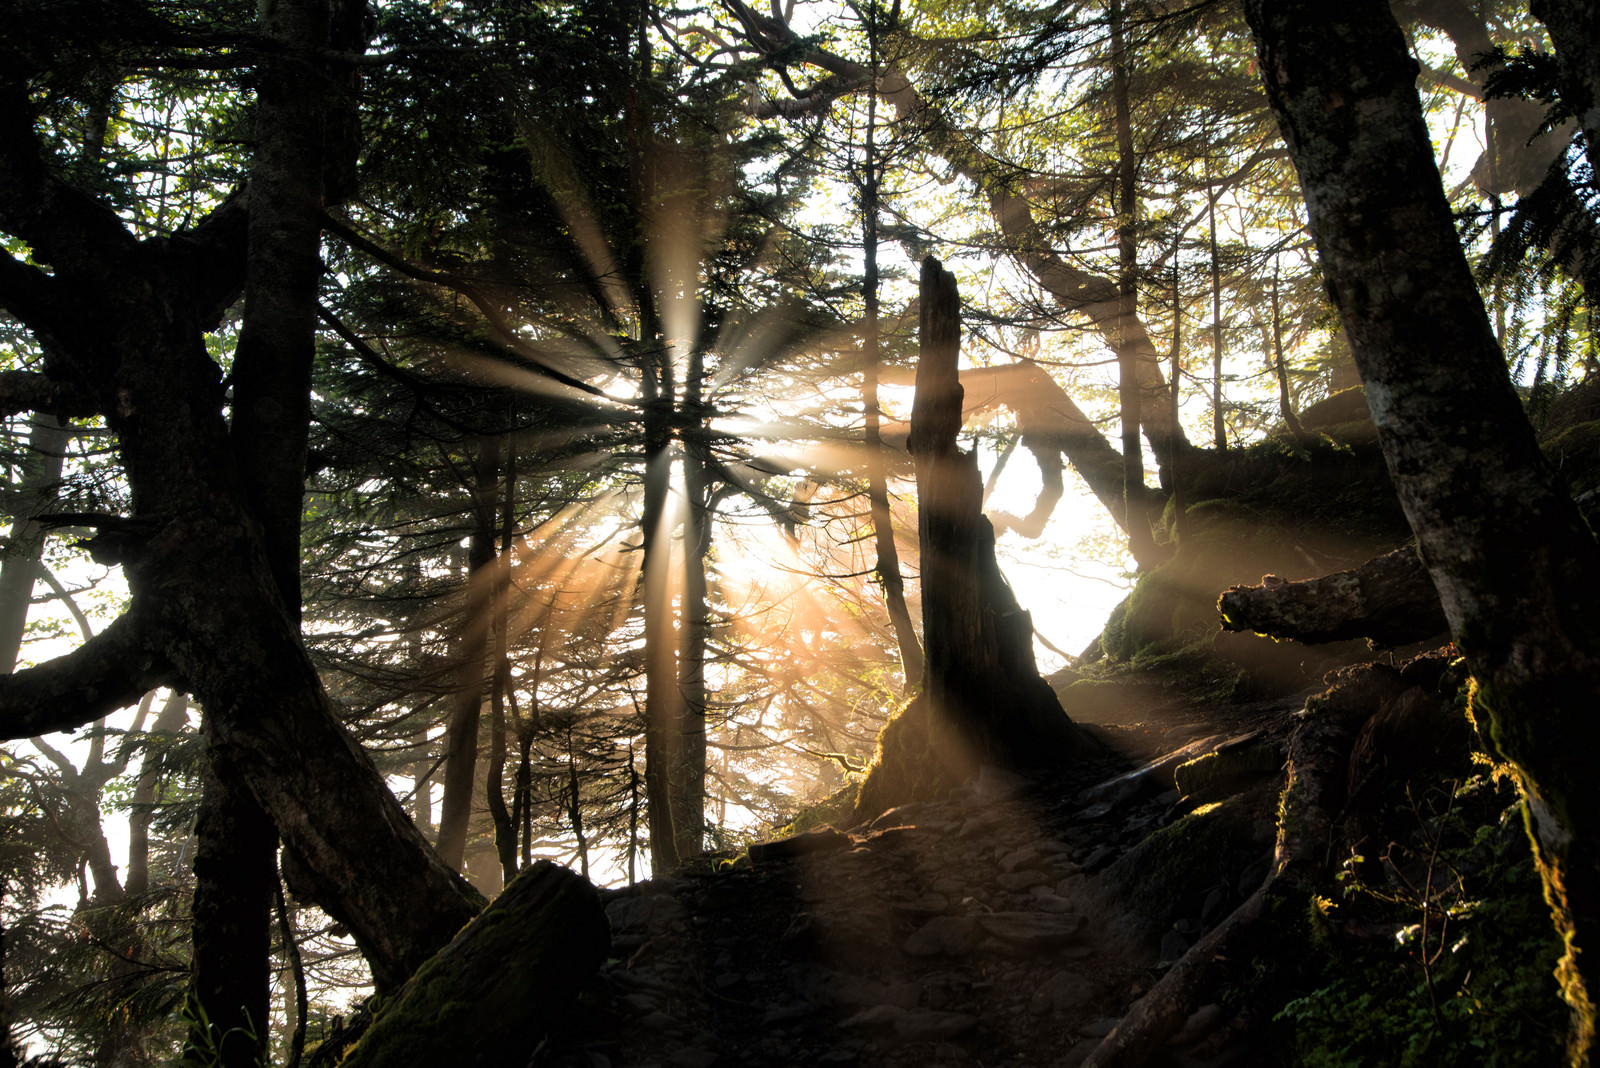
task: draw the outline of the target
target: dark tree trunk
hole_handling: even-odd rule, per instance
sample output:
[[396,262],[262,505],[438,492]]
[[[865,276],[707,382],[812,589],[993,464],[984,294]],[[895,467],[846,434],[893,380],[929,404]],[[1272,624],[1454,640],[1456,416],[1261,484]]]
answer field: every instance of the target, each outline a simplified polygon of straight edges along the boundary
[[682,718],[682,694],[679,686],[677,638],[672,618],[671,563],[672,530],[666,516],[672,461],[669,433],[664,418],[646,418],[646,464],[642,522],[643,546],[644,652],[646,664],[645,741],[645,780],[652,873],[665,874],[678,866],[677,837],[673,825],[674,769],[678,763]]
[[[1142,570],[1156,565],[1161,559],[1144,505],[1149,496],[1145,485],[1141,423],[1164,424],[1168,411],[1160,402],[1165,391],[1160,389],[1146,401],[1140,377],[1141,364],[1155,359],[1154,347],[1146,354],[1132,344],[1132,324],[1139,323],[1137,277],[1138,227],[1137,163],[1133,139],[1127,47],[1125,39],[1123,11],[1120,0],[1112,0],[1109,10],[1112,56],[1112,89],[1117,150],[1117,181],[1116,204],[1119,269],[1118,276],[1119,324],[1112,337],[1118,361],[1123,480],[1122,505],[1125,529],[1129,536],[1129,550]],[[1153,408],[1147,421],[1142,410],[1147,402]],[[1159,361],[1154,362],[1159,377]]]
[[277,835],[272,821],[248,792],[207,771],[195,833],[196,845],[193,865],[195,884],[192,912],[193,954],[188,1048],[199,1060],[229,1068],[256,1068],[267,1050],[269,990],[268,960],[271,911],[277,894]]
[[497,440],[486,437],[477,444],[473,468],[472,505],[473,527],[469,538],[468,563],[463,607],[456,638],[457,681],[446,729],[446,751],[443,768],[443,786],[436,848],[442,861],[458,870],[462,870],[475,792],[481,714],[489,656],[491,619],[495,606],[496,553],[499,452]]
[[[863,344],[863,439],[868,459],[868,497],[876,556],[874,573],[883,589],[885,604],[901,657],[903,689],[909,691],[921,682],[923,671],[923,653],[905,598],[904,580],[894,531],[887,484],[887,459],[881,434],[881,408],[878,388],[881,363],[880,278],[878,265],[880,164],[876,153],[877,94],[869,94],[865,147],[865,173],[862,185],[864,331]],[[874,71],[877,65],[877,33],[870,36]]]
[[[127,866],[124,881],[124,891],[130,898],[142,895],[149,890],[149,828],[157,802],[164,752],[146,748],[134,791],[128,819],[129,838]],[[166,740],[179,733],[187,721],[188,699],[181,691],[172,691],[149,731],[150,737]]]
[[705,806],[706,782],[707,720],[710,703],[705,667],[710,645],[711,611],[706,571],[712,537],[711,508],[706,467],[710,456],[707,446],[690,434],[685,442],[684,475],[686,506],[683,541],[683,587],[681,599],[681,724],[674,783],[673,827],[680,861],[702,854],[706,829]]
[[1555,48],[1563,103],[1578,118],[1592,172],[1600,177],[1600,9],[1586,0],[1530,0],[1530,12],[1545,23]]
[[974,455],[959,448],[963,394],[957,371],[960,343],[960,306],[954,277],[931,256],[923,262],[920,293],[921,343],[910,442],[917,473],[926,667],[922,695],[884,728],[877,762],[862,785],[856,809],[858,817],[873,815],[920,793],[938,792],[968,777],[983,762],[1021,768],[1056,765],[1091,749],[1036,670],[1031,619],[1017,602],[995,560],[993,528],[981,512],[982,480]]
[[[262,116],[261,138],[292,142],[260,151],[262,197],[234,197],[198,225],[169,239],[136,240],[108,208],[61,180],[45,163],[22,71],[0,70],[0,227],[27,241],[48,273],[10,260],[0,275],[0,299],[45,345],[48,379],[69,403],[101,413],[115,432],[134,512],[102,533],[106,550],[122,562],[133,598],[129,611],[74,654],[0,680],[0,717],[10,738],[79,726],[163,683],[187,689],[205,709],[216,775],[231,786],[243,786],[269,812],[300,871],[299,885],[353,932],[381,988],[397,985],[481,908],[481,899],[435,858],[367,758],[342,729],[298,633],[298,533],[304,428],[290,425],[305,403],[312,317],[306,310],[277,306],[281,299],[312,300],[316,275],[316,231],[305,220],[320,213],[326,131],[338,125],[337,85],[306,73],[323,67],[328,45],[360,49],[360,39],[316,39],[314,3],[278,0],[270,31],[284,38],[284,70],[262,74],[291,81]],[[243,288],[247,245],[256,304],[245,314],[263,321],[236,368],[231,409],[257,421],[257,433],[230,433],[223,416],[230,401],[203,339]],[[282,232],[258,219],[245,231],[246,212],[281,221]],[[299,125],[322,106],[327,122]]]
[[[0,565],[0,668],[7,672],[14,669],[24,636],[33,587],[40,572],[45,530],[31,515],[18,515],[11,525],[4,561]],[[66,424],[54,415],[36,412],[32,417],[26,455],[17,487],[17,508],[31,510],[35,515],[56,499],[64,464],[64,452],[69,436]]]
[[1600,785],[1580,755],[1600,747],[1595,705],[1600,692],[1600,550],[1558,477],[1539,453],[1456,235],[1414,85],[1416,65],[1385,4],[1372,0],[1340,5],[1251,0],[1246,11],[1257,36],[1264,82],[1300,175],[1327,285],[1351,341],[1389,469],[1454,636],[1476,678],[1475,711],[1499,751],[1517,769],[1534,846],[1557,927],[1569,948],[1557,971],[1574,1016],[1571,1063],[1588,1064],[1593,1044],[1600,959]]

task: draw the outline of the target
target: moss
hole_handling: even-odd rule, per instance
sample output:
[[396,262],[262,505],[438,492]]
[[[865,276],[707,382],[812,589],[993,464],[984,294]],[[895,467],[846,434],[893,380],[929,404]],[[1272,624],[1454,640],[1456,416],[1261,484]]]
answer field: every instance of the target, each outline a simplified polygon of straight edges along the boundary
[[1218,800],[1231,794],[1250,782],[1280,773],[1284,759],[1281,746],[1275,742],[1263,741],[1259,743],[1214,751],[1178,766],[1173,772],[1178,791],[1185,796],[1204,801]]
[[899,804],[943,796],[967,777],[972,759],[967,747],[961,743],[953,726],[933,714],[928,701],[919,695],[891,717],[878,736],[877,747],[856,794],[854,821],[864,822]]
[[1168,826],[1157,830],[1105,871],[1101,881],[1104,891],[1123,908],[1134,936],[1152,941],[1176,919],[1201,915],[1206,898],[1218,889],[1232,904],[1238,897],[1239,872],[1261,866],[1270,836],[1247,803],[1238,798],[1202,806]]
[[1547,458],[1565,477],[1572,492],[1578,494],[1600,487],[1600,421],[1590,421],[1568,427],[1542,443],[1542,448]]
[[526,1063],[544,1034],[556,1023],[583,981],[601,965],[609,945],[609,929],[596,891],[585,879],[543,861],[523,873],[449,945],[420,968],[339,1063],[346,1068],[403,1064],[446,1064],[485,1067]]

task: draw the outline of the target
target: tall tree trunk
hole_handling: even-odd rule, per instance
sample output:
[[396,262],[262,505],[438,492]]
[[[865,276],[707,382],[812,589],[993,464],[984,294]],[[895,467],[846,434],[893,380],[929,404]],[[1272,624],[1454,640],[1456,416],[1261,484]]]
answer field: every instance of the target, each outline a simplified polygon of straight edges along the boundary
[[[1119,366],[1119,393],[1122,433],[1124,526],[1129,536],[1129,549],[1141,569],[1155,566],[1160,558],[1145,505],[1148,495],[1144,480],[1143,445],[1140,430],[1144,420],[1140,374],[1140,354],[1132,342],[1133,324],[1138,323],[1137,266],[1138,236],[1137,162],[1132,131],[1129,74],[1121,1],[1113,0],[1108,11],[1112,52],[1112,87],[1117,155],[1117,181],[1116,204],[1119,263],[1118,280],[1119,309],[1113,343]],[[1151,408],[1160,411],[1159,397],[1153,397]]]
[[960,450],[957,439],[962,423],[963,391],[957,371],[960,343],[960,306],[955,279],[931,256],[921,265],[921,346],[909,444],[916,467],[926,666],[922,694],[884,727],[878,756],[859,792],[855,816],[867,819],[896,804],[949,789],[986,763],[1015,767],[1046,767],[1069,760],[1090,748],[1036,669],[1031,618],[1018,604],[995,560],[993,528],[981,512],[982,481],[974,454]]
[[1208,189],[1207,200],[1208,238],[1212,312],[1212,376],[1213,384],[1212,411],[1214,448],[1220,452],[1227,450],[1227,438],[1223,407],[1222,387],[1223,379],[1223,326],[1221,308],[1220,262],[1215,219],[1216,191]]
[[1278,264],[1275,256],[1270,300],[1271,324],[1271,342],[1273,366],[1278,387],[1280,414],[1286,428],[1298,440],[1305,440],[1307,436],[1294,409],[1289,384],[1284,352]]
[[207,768],[195,831],[191,998],[200,1011],[191,1012],[187,1046],[202,1062],[230,1068],[257,1068],[265,1054],[268,1040],[269,973],[264,967],[270,948],[269,926],[261,922],[262,914],[270,914],[277,892],[276,829],[254,797]]
[[1586,0],[1530,0],[1530,12],[1545,23],[1554,46],[1564,105],[1578,118],[1592,172],[1600,177],[1600,10]]
[[[876,556],[874,572],[884,592],[885,604],[900,654],[904,690],[909,691],[921,683],[923,672],[923,653],[905,598],[904,581],[894,532],[887,485],[887,458],[881,435],[881,408],[878,389],[881,354],[879,246],[881,170],[876,151],[877,93],[868,94],[862,191],[864,329],[863,333],[863,438],[868,460],[868,496]],[[876,78],[878,60],[876,22],[868,29],[872,68]],[[870,17],[877,19],[877,9],[873,6]]]
[[[130,609],[80,650],[0,680],[0,727],[9,738],[80,726],[160,685],[179,685],[204,707],[218,778],[244,786],[270,812],[288,847],[297,887],[351,929],[381,988],[396,985],[482,907],[482,899],[436,859],[366,756],[343,729],[299,635],[296,574],[300,493],[304,436],[268,410],[299,411],[305,397],[294,395],[311,353],[309,316],[287,308],[276,314],[270,287],[315,300],[317,240],[303,219],[320,216],[327,152],[305,153],[306,138],[321,140],[335,132],[349,86],[307,76],[328,62],[328,47],[345,53],[363,48],[360,5],[340,3],[338,20],[356,28],[331,40],[297,36],[317,21],[310,0],[275,0],[284,69],[261,73],[293,101],[263,110],[258,140],[301,140],[280,154],[261,148],[262,196],[232,197],[201,222],[169,239],[137,240],[110,209],[68,183],[50,166],[31,120],[36,111],[21,72],[0,68],[0,226],[26,240],[49,272],[15,263],[7,306],[53,351],[51,382],[72,391],[73,403],[43,402],[45,410],[99,412],[114,431],[134,513],[106,530],[133,593]],[[203,340],[241,290],[248,244],[269,245],[281,238],[287,247],[263,260],[251,276],[263,325],[234,367],[232,411],[255,411],[261,436],[228,431],[226,385]],[[246,454],[260,448],[280,465],[261,486],[246,485],[240,472],[268,466]],[[296,120],[307,100],[322,102],[326,121]],[[263,221],[281,214],[283,231]]]
[[706,828],[705,818],[707,722],[710,701],[705,669],[710,642],[711,612],[706,571],[712,538],[711,507],[707,470],[710,450],[696,429],[685,434],[684,477],[686,502],[683,529],[683,587],[681,597],[681,657],[680,661],[681,725],[673,787],[673,828],[679,860],[687,860],[703,853]]
[[643,581],[644,645],[646,679],[645,722],[645,784],[652,873],[665,874],[678,866],[677,836],[673,826],[674,771],[679,761],[678,745],[682,728],[682,694],[679,686],[677,636],[673,623],[671,570],[672,526],[668,521],[667,508],[673,459],[664,418],[656,428],[646,416],[646,462],[642,524],[644,543]]
[[472,519],[463,610],[456,638],[457,681],[446,729],[446,751],[443,769],[443,788],[436,848],[441,860],[457,870],[462,870],[475,792],[480,723],[490,645],[491,615],[495,608],[497,511],[500,464],[497,440],[486,436],[477,443],[473,468]]
[[65,447],[69,438],[68,425],[53,414],[36,413],[31,418],[28,445],[17,487],[17,507],[33,513],[19,515],[13,520],[0,569],[0,667],[9,672],[14,669],[22,644],[35,581],[40,571],[45,531],[32,517],[55,500],[63,472]]
[[[164,753],[148,747],[141,762],[139,776],[132,795],[128,823],[128,857],[123,889],[130,898],[140,896],[149,890],[149,828],[157,803]],[[183,692],[175,690],[170,692],[149,731],[149,737],[166,740],[179,733],[187,721],[188,699]]]
[[1508,377],[1503,357],[1460,246],[1414,85],[1416,66],[1385,3],[1364,0],[1338,6],[1283,0],[1250,0],[1245,7],[1258,42],[1265,86],[1300,175],[1327,285],[1350,339],[1392,478],[1458,645],[1474,672],[1474,711],[1501,755],[1515,767],[1545,891],[1567,951],[1556,973],[1573,1011],[1570,1063],[1589,1064],[1595,1037],[1595,997],[1600,988],[1600,785],[1584,758],[1600,747],[1600,722],[1593,713],[1600,688],[1600,550],[1558,477],[1542,456]]

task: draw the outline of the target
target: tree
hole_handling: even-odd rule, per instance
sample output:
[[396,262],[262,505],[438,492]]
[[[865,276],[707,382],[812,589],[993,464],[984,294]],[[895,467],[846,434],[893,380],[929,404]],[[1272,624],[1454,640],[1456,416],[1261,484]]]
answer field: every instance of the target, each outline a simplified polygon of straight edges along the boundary
[[1263,79],[1296,164],[1329,290],[1350,338],[1393,480],[1452,629],[1477,681],[1473,707],[1499,754],[1515,768],[1548,899],[1568,950],[1557,972],[1574,1015],[1570,1052],[1572,1064],[1589,1064],[1595,1039],[1596,939],[1600,937],[1600,793],[1571,757],[1600,743],[1592,708],[1600,687],[1600,634],[1593,591],[1600,589],[1600,548],[1534,440],[1459,244],[1413,85],[1417,69],[1386,6],[1374,1],[1333,10],[1319,5],[1253,0],[1247,11],[1259,40]]
[[[42,342],[46,365],[8,394],[8,409],[102,416],[116,435],[119,459],[131,489],[133,514],[98,519],[107,552],[122,562],[133,596],[127,612],[77,651],[6,678],[0,692],[4,734],[13,737],[80,726],[161,683],[188,690],[202,705],[217,775],[267,811],[298,865],[296,884],[354,931],[380,985],[395,985],[477,911],[481,901],[433,856],[364,756],[342,731],[298,635],[298,531],[318,246],[323,206],[350,192],[341,182],[340,155],[348,152],[349,67],[330,57],[361,50],[365,36],[360,9],[290,2],[261,31],[279,46],[258,131],[254,183],[191,223],[142,238],[129,231],[111,202],[79,184],[38,130],[53,99],[35,91],[44,78],[65,76],[53,63],[59,48],[90,30],[72,8],[30,7],[7,27],[0,90],[0,226],[28,250],[0,260],[0,302]],[[195,12],[179,11],[170,20],[150,11],[93,26],[96,41],[115,40],[157,69],[185,44],[210,45]],[[240,294],[246,294],[246,333],[227,384],[203,341]]]

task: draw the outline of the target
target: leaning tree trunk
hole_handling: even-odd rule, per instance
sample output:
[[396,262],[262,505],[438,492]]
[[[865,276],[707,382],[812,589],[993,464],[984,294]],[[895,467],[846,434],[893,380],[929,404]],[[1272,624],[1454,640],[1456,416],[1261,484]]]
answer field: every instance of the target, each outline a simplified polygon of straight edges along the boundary
[[1600,784],[1584,759],[1600,746],[1596,704],[1600,689],[1600,548],[1538,446],[1506,373],[1505,362],[1460,246],[1414,85],[1416,66],[1386,4],[1373,0],[1343,4],[1250,0],[1246,12],[1256,34],[1265,86],[1300,175],[1327,285],[1350,338],[1389,470],[1451,627],[1476,679],[1474,710],[1500,753],[1516,769],[1546,894],[1567,949],[1557,973],[1574,1014],[1570,1062],[1589,1064],[1595,1035],[1595,994],[1600,985]]
[[[221,778],[243,787],[270,813],[298,873],[298,885],[350,928],[381,986],[396,986],[482,907],[481,898],[437,861],[366,756],[343,729],[298,633],[298,543],[305,428],[296,422],[306,400],[317,277],[317,225],[345,88],[309,75],[327,69],[330,43],[345,51],[362,48],[360,4],[335,5],[348,33],[319,36],[326,6],[302,0],[277,0],[265,29],[281,39],[303,77],[277,80],[271,92],[287,94],[262,111],[249,197],[232,197],[197,225],[169,238],[136,239],[106,205],[68,183],[51,165],[34,127],[36,109],[22,72],[0,66],[0,229],[26,240],[47,271],[17,262],[8,266],[0,300],[53,354],[42,375],[22,374],[32,392],[7,391],[6,409],[103,416],[114,434],[133,500],[133,515],[104,517],[98,548],[123,565],[132,596],[127,612],[75,652],[0,680],[0,732],[12,738],[79,726],[134,700],[153,685],[180,685],[205,708],[214,769]],[[244,313],[261,326],[236,355],[231,399],[203,340],[244,288],[258,297]],[[225,414],[229,409],[257,429],[230,433]]]

